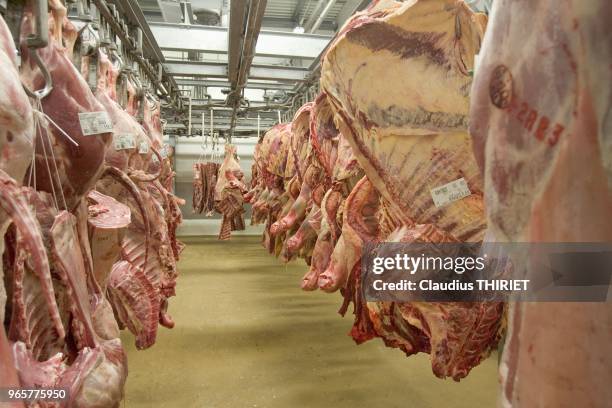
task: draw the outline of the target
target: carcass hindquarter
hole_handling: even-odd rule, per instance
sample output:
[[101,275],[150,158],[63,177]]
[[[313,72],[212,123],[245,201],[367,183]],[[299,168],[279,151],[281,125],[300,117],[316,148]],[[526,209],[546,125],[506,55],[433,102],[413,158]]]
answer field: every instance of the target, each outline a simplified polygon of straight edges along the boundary
[[[101,112],[105,109],[95,98],[87,84],[73,64],[61,42],[61,28],[63,23],[69,24],[62,19],[58,22],[54,19],[59,25],[60,29],[51,36],[48,46],[36,51],[50,74],[53,82],[53,90],[41,102],[42,109],[57,125],[53,125],[45,119],[41,117],[36,140],[36,184],[38,189],[52,193],[54,189],[66,199],[67,210],[74,209],[87,192],[92,188],[104,169],[104,160],[105,152],[111,140],[111,134],[107,132],[87,136],[83,134],[79,120],[79,113],[88,112]],[[22,44],[22,53],[21,78],[24,84],[31,89],[41,89],[45,83],[42,73],[33,60],[30,50]],[[31,12],[25,11],[22,27],[22,38],[26,38],[31,31],[33,25]],[[69,135],[79,146],[74,145],[57,127]],[[46,166],[51,161],[51,175]],[[52,148],[54,157],[49,156]]]
[[[605,1],[546,1],[525,3],[503,0],[495,2],[474,81],[470,111],[470,130],[474,138],[475,152],[484,174],[488,227],[493,238],[502,241],[535,242],[612,242],[612,131],[610,69],[612,34],[608,28],[612,4]],[[609,303],[519,303],[511,305],[509,316],[509,331],[501,365],[503,406],[540,407],[605,406],[612,399],[610,361],[609,357],[612,343],[612,310]],[[537,27],[527,32],[519,28],[528,21],[538,21]]]
[[[32,157],[32,146],[34,134],[31,105],[22,87],[17,69],[16,52],[14,42],[9,30],[2,16],[0,16],[0,78],[0,139],[0,169],[4,173],[8,183],[11,178],[21,184]],[[3,237],[13,215],[7,212],[3,204],[0,213],[0,233]],[[0,281],[0,321],[4,321],[4,314],[6,298],[6,292],[1,278]],[[16,196],[4,191],[0,199],[4,202],[13,200]],[[4,240],[0,238],[0,251],[4,253]],[[0,276],[2,276],[2,268],[0,268]]]

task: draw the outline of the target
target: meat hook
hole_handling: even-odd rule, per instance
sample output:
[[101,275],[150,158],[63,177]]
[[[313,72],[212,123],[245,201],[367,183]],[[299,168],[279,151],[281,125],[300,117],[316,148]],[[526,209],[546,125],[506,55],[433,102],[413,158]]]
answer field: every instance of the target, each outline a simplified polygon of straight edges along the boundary
[[29,35],[26,39],[26,44],[33,57],[36,64],[42,72],[45,85],[42,89],[33,91],[26,86],[22,84],[25,91],[31,97],[41,100],[47,96],[52,91],[53,87],[52,78],[50,73],[38,54],[37,49],[43,48],[47,46],[49,41],[48,34],[48,0],[36,0],[33,15],[34,13],[36,32]]

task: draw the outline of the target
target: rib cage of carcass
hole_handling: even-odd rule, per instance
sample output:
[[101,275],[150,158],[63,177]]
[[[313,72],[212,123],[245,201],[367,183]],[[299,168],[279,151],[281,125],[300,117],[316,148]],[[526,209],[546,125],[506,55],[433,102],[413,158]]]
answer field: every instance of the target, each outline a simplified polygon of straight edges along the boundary
[[[18,73],[13,39],[4,21],[0,17],[0,64],[3,76],[0,80],[0,141],[3,154],[0,175],[0,218],[3,235],[3,282],[0,286],[0,308],[5,325],[0,332],[0,358],[3,362],[0,375],[15,386],[69,388],[69,407],[114,407],[121,401],[128,365],[119,335],[119,327],[127,327],[135,334],[138,348],[153,345],[158,322],[170,328],[173,324],[166,312],[168,297],[173,296],[177,275],[175,263],[183,246],[176,240],[176,228],[180,222],[180,200],[171,193],[173,172],[168,158],[158,153],[162,148],[162,140],[159,102],[133,95],[125,96],[130,105],[125,108],[118,104],[117,82],[121,72],[120,60],[107,49],[98,47],[94,38],[88,55],[79,55],[79,33],[66,17],[66,10],[60,1],[50,1],[49,28],[49,46],[36,50],[21,46],[22,63]],[[99,129],[93,134],[85,135],[79,121],[79,112],[106,112],[114,132]],[[53,88],[43,99],[26,98],[21,84],[32,90],[45,88],[45,79],[41,67],[49,71]],[[34,30],[34,17],[30,4],[26,4],[21,29],[21,41]],[[73,56],[88,75],[95,73],[95,81],[86,81],[73,62]],[[129,113],[142,112],[142,124]]]

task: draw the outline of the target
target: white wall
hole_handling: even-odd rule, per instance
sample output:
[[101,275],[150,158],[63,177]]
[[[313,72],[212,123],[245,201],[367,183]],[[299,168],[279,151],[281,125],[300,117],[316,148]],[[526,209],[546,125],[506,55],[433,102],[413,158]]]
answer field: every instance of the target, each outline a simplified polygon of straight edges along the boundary
[[[221,215],[216,214],[212,217],[207,217],[203,214],[194,214],[192,210],[193,180],[193,164],[198,161],[206,162],[211,159],[212,146],[210,145],[204,150],[201,137],[187,137],[181,136],[176,139],[175,154],[175,168],[176,174],[175,191],[178,196],[185,199],[186,203],[182,208],[184,220],[177,233],[182,236],[205,235],[217,235],[220,228]],[[245,182],[250,183],[254,149],[257,142],[257,136],[247,138],[237,138],[232,142],[236,146],[241,168],[245,175]],[[250,226],[250,219],[251,209],[248,203],[245,207],[246,212],[245,216],[246,230],[233,232],[231,234],[250,235],[261,235],[263,226]],[[223,161],[224,147],[222,143],[218,148],[218,156],[215,160],[219,162]]]

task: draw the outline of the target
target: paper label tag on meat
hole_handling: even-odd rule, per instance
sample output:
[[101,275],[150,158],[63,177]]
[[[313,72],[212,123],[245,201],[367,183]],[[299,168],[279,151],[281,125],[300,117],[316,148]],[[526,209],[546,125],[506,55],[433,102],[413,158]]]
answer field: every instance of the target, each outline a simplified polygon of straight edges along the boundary
[[114,134],[114,142],[115,150],[119,150],[132,149],[136,147],[136,142],[134,134]]
[[87,136],[92,135],[111,132],[112,130],[112,122],[107,112],[103,111],[98,112],[87,112],[79,113],[79,120],[83,135]]
[[164,144],[161,149],[160,152],[161,157],[165,159],[166,158],[168,157],[168,146]]
[[434,203],[437,207],[441,207],[450,203],[461,199],[471,195],[468,185],[464,178],[461,178],[436,188],[430,190]]
[[144,141],[140,143],[139,148],[139,153],[141,154],[145,154],[149,153],[149,144],[145,141]]

